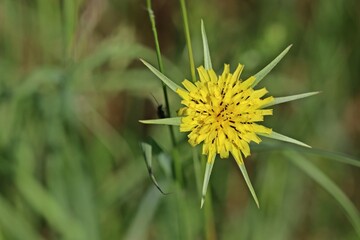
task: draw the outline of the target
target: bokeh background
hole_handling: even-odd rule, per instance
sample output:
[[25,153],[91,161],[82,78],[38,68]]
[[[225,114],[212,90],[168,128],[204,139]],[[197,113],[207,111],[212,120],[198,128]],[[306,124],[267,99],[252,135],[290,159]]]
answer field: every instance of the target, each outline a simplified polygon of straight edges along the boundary
[[[261,82],[275,97],[311,91],[322,91],[318,96],[274,107],[274,115],[266,119],[266,124],[280,132],[310,144],[314,149],[308,150],[268,140],[253,148],[253,155],[245,161],[261,206],[257,208],[233,159],[217,160],[214,168],[204,209],[200,209],[199,177],[197,168],[185,135],[176,133],[182,168],[182,183],[174,179],[171,168],[173,152],[167,127],[140,125],[138,119],[157,118],[157,106],[164,103],[160,81],[139,62],[139,56],[156,65],[154,42],[145,0],[0,0],[0,239],[269,239],[360,239],[360,193],[359,189],[360,173],[360,93],[360,2],[356,0],[259,0],[187,1],[187,10],[196,66],[203,62],[200,28],[200,18],[205,22],[214,69],[221,74],[224,63],[230,63],[233,70],[237,63],[245,64],[245,77],[256,73],[291,43],[292,49],[277,67]],[[166,75],[179,83],[190,74],[180,3],[176,1],[154,0],[152,4],[155,15]],[[163,195],[156,189],[149,176],[140,145],[142,141],[150,142],[153,147],[152,170],[163,190],[172,194]],[[169,92],[171,113],[174,117],[179,106],[178,97]]]

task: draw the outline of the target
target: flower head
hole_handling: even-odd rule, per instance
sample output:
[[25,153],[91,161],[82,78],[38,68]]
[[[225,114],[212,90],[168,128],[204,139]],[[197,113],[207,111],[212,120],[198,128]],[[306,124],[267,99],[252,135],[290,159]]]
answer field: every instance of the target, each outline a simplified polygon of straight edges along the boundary
[[208,156],[203,183],[201,205],[203,207],[208,184],[216,156],[223,158],[229,157],[229,152],[234,157],[243,175],[247,185],[258,207],[258,200],[246,170],[243,158],[250,155],[250,142],[261,143],[260,135],[266,137],[296,144],[306,147],[310,147],[302,142],[275,132],[259,123],[263,121],[265,115],[272,115],[272,109],[267,109],[267,107],[311,96],[319,92],[312,92],[282,97],[263,97],[268,93],[265,88],[255,90],[254,88],[279,62],[286,54],[292,46],[288,47],[258,73],[244,81],[239,78],[244,66],[239,64],[234,73],[230,73],[230,65],[225,65],[223,73],[219,76],[213,71],[204,25],[202,21],[201,28],[204,50],[204,67],[198,67],[199,80],[194,83],[187,80],[182,82],[185,89],[179,86],[160,72],[150,64],[145,61],[141,60],[159,79],[182,98],[181,102],[185,107],[181,108],[178,113],[180,117],[149,120],[141,120],[141,123],[175,125],[180,127],[180,132],[188,132],[189,142],[193,147],[203,142],[202,153]]
[[227,158],[230,152],[238,163],[243,163],[241,153],[246,157],[250,155],[249,143],[252,141],[257,143],[262,142],[257,133],[270,134],[272,130],[259,124],[263,121],[265,115],[272,115],[272,109],[263,109],[264,106],[272,102],[275,98],[271,97],[262,98],[268,91],[264,88],[255,91],[252,87],[255,81],[255,77],[251,77],[244,81],[239,78],[244,66],[239,64],[234,73],[230,73],[230,67],[226,63],[223,73],[218,77],[213,69],[205,70],[202,66],[198,68],[200,80],[194,84],[187,80],[182,83],[186,89],[177,89],[177,93],[182,97],[181,103],[186,106],[179,110],[179,115],[183,116],[180,126],[180,131],[185,132],[190,132],[189,136],[189,143],[194,146],[203,142],[202,153],[208,156],[208,162],[213,162],[217,153],[222,158]]

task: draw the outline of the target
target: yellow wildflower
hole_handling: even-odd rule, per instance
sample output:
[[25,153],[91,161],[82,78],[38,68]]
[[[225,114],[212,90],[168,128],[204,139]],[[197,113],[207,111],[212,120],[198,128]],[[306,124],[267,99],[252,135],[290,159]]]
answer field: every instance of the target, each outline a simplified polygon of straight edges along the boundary
[[204,50],[204,67],[198,67],[199,80],[194,83],[187,80],[182,82],[185,89],[179,86],[144,60],[140,59],[159,79],[182,98],[181,103],[185,106],[178,111],[179,117],[161,119],[141,120],[140,122],[148,124],[160,124],[180,126],[180,132],[188,132],[189,143],[193,146],[203,143],[202,153],[208,156],[204,177],[202,192],[201,208],[204,202],[208,184],[216,156],[223,158],[229,157],[229,152],[234,157],[244,177],[246,183],[258,207],[260,205],[246,170],[243,158],[250,155],[250,142],[260,143],[261,140],[258,135],[303,146],[310,147],[304,143],[276,132],[260,124],[266,115],[272,115],[272,109],[267,109],[267,107],[312,96],[319,92],[312,92],[282,97],[263,97],[268,93],[264,87],[255,91],[254,87],[273,69],[289,50],[291,45],[283,51],[271,62],[255,75],[243,81],[239,78],[244,66],[239,64],[234,73],[230,73],[230,66],[225,64],[223,73],[219,76],[213,71],[204,25],[202,21],[201,28]]
[[180,102],[186,107],[179,109],[179,115],[183,116],[180,126],[180,132],[190,132],[189,136],[189,143],[194,146],[203,142],[202,153],[208,156],[208,162],[213,162],[217,153],[222,158],[228,158],[230,152],[239,165],[243,162],[241,153],[246,157],[250,155],[249,143],[252,141],[258,143],[262,141],[257,135],[258,133],[269,134],[273,131],[257,123],[263,121],[265,115],[272,115],[272,109],[263,109],[263,107],[273,101],[273,97],[262,98],[268,91],[264,88],[255,91],[252,86],[255,81],[255,77],[251,77],[244,81],[240,80],[240,75],[244,67],[240,63],[234,73],[230,73],[230,67],[226,63],[223,73],[218,77],[213,69],[205,70],[202,66],[197,69],[201,79],[194,84],[187,80],[182,83],[186,89],[177,89],[177,93],[184,99]]

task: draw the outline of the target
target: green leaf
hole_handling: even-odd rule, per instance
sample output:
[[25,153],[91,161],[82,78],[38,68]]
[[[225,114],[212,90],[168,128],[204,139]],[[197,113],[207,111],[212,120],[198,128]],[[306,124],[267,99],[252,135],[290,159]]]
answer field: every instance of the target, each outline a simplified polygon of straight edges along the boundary
[[201,207],[199,208],[202,208],[205,200],[207,189],[208,185],[212,170],[215,160],[215,155],[214,158],[211,162],[207,161],[206,166],[204,178],[202,191],[201,202]]
[[270,63],[260,71],[256,74],[254,76],[256,79],[252,87],[254,87],[270,72],[278,63],[287,53],[292,46],[293,45],[290,45],[282,52]]
[[206,34],[205,28],[203,20],[201,20],[201,31],[203,43],[204,59],[204,61],[205,69],[208,70],[212,69],[212,64],[210,54],[208,43],[207,37]]
[[343,208],[345,210],[346,214],[357,233],[360,238],[360,217],[357,209],[354,205],[339,187],[330,179],[318,168],[304,157],[301,155],[293,151],[289,151],[284,153],[292,162],[314,180],[321,186],[330,194],[334,197]]
[[79,219],[73,217],[72,212],[62,204],[60,203],[58,199],[47,190],[40,181],[33,176],[32,169],[34,166],[34,155],[30,146],[24,142],[20,143],[16,152],[17,167],[16,170],[16,188],[26,202],[32,209],[36,213],[44,218],[54,230],[58,231],[64,239],[85,239],[86,233],[83,223],[79,221]]
[[317,94],[321,92],[309,92],[307,93],[306,93],[294,95],[282,97],[276,97],[273,102],[272,102],[268,104],[263,106],[263,108],[279,104],[296,100],[312,96]]
[[144,157],[148,172],[151,179],[153,183],[156,187],[162,194],[166,195],[168,193],[166,193],[162,190],[155,177],[153,173],[152,166],[152,147],[151,145],[144,142],[142,142],[141,145],[144,155]]
[[153,137],[149,136],[147,136],[144,141],[144,143],[149,144],[147,145],[151,145],[152,151],[153,154],[156,155],[160,154],[164,152],[164,149],[155,141]]
[[350,156],[348,156],[342,153],[334,152],[329,151],[320,149],[312,148],[305,148],[294,145],[289,146],[285,146],[282,144],[277,143],[279,142],[265,142],[265,141],[261,143],[263,144],[257,145],[252,145],[253,149],[257,152],[265,151],[284,150],[292,149],[293,150],[303,154],[308,154],[325,159],[326,159],[353,166],[358,167],[360,167],[360,160],[354,158]]
[[238,165],[241,171],[247,185],[251,193],[258,208],[259,208],[259,202],[255,192],[252,185],[249,177],[244,163],[239,164],[238,162]]
[[172,161],[170,157],[167,153],[163,152],[159,154],[158,157],[159,164],[162,169],[165,173],[168,178],[173,178],[172,165]]
[[168,78],[154,67],[150,64],[144,60],[142,59],[139,60],[142,61],[145,66],[149,68],[149,70],[150,70],[165,84],[172,90],[173,90],[175,93],[177,89],[182,89],[182,88]]
[[174,118],[169,118],[155,119],[143,120],[139,120],[139,122],[146,124],[155,124],[166,125],[170,125],[179,126],[181,123],[181,117],[172,117]]
[[342,163],[350,165],[357,167],[360,167],[360,161],[356,159],[345,155],[341,153],[333,152],[328,151],[320,149],[305,149],[304,153],[309,153],[320,157],[325,158],[336,161]]
[[75,238],[80,239],[84,239],[85,233],[80,222],[76,219],[72,218],[71,213],[67,211],[63,206],[61,206],[55,198],[33,178],[28,175],[30,174],[23,174],[22,176],[18,177],[17,186],[23,197],[34,210],[36,212],[44,217],[49,223],[52,227],[58,231],[63,235],[65,239]]
[[144,156],[147,166],[152,166],[152,147],[151,145],[144,142],[142,142],[141,145],[144,155]]
[[311,148],[312,147],[302,142],[292,138],[286,136],[273,131],[272,132],[271,134],[263,134],[259,133],[258,135],[264,136],[265,137],[274,139],[278,140],[295,144],[305,147]]

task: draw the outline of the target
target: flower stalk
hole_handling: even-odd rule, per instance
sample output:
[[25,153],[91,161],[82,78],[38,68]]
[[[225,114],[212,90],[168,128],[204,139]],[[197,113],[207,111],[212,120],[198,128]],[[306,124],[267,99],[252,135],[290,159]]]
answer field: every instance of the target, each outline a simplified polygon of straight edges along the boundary
[[[151,0],[147,0],[147,8],[149,15],[149,17],[153,34],[154,38],[155,45],[157,58],[158,66],[161,73],[164,73],[164,69],[161,54],[160,46],[156,27],[155,16],[152,9],[151,4]],[[168,97],[167,89],[166,85],[162,82],[162,88],[165,101],[165,106],[168,117],[171,117],[170,108]],[[170,135],[173,146],[176,146],[176,140],[173,127],[169,126]]]
[[183,18],[184,30],[186,39],[186,43],[188,50],[189,61],[191,74],[191,78],[194,83],[196,80],[195,67],[193,53],[191,41],[190,32],[189,28],[187,11],[186,7],[185,0],[180,0],[181,9]]

